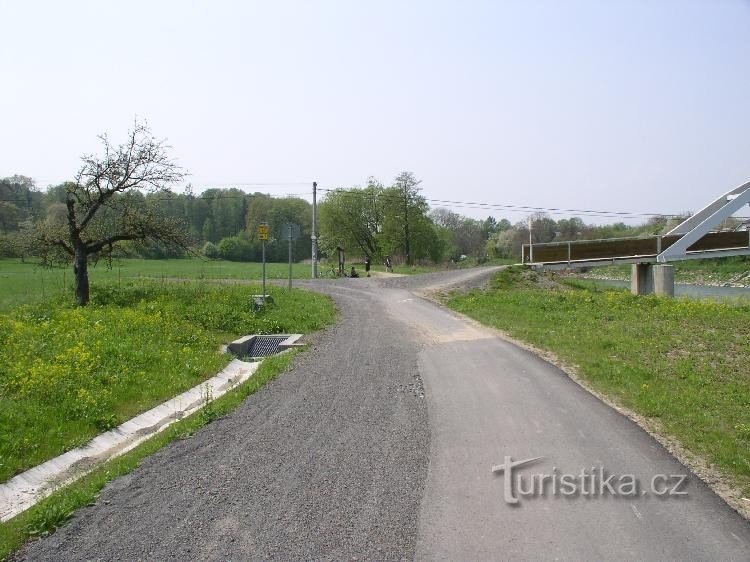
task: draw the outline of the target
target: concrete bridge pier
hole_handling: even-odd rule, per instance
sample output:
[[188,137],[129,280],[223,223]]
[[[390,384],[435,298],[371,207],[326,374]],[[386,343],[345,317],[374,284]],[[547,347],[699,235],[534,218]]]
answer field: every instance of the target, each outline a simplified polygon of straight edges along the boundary
[[660,296],[674,296],[674,268],[670,265],[656,265],[649,263],[632,264],[631,277],[631,293],[635,295],[645,295],[654,293]]
[[631,293],[634,295],[646,295],[654,292],[654,283],[653,266],[649,263],[632,264],[631,277]]
[[674,268],[672,265],[653,265],[654,279],[654,289],[656,295],[673,297],[675,293]]

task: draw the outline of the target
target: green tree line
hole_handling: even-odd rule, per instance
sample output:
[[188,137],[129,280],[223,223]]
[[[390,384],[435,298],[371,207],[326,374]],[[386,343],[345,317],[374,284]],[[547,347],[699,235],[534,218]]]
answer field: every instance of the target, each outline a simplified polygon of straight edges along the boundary
[[[388,186],[371,176],[364,187],[356,186],[322,191],[319,206],[319,247],[321,257],[334,256],[340,246],[350,258],[368,257],[381,261],[387,256],[397,263],[436,263],[471,258],[479,261],[496,257],[520,259],[522,245],[529,240],[529,218],[512,223],[506,218],[473,219],[446,208],[431,208],[422,193],[419,181],[412,172],[402,172]],[[210,188],[196,195],[189,187],[184,193],[134,191],[117,195],[175,221],[183,227],[192,250],[208,257],[240,261],[260,261],[262,249],[257,233],[259,223],[269,224],[271,234],[266,248],[268,261],[286,261],[288,248],[283,227],[290,222],[300,226],[300,236],[293,244],[293,260],[310,258],[312,209],[309,201],[296,197],[279,198],[259,192],[248,194],[237,188]],[[0,179],[0,256],[22,257],[34,255],[39,230],[45,223],[62,222],[65,212],[65,184],[40,190],[29,177],[17,175]],[[531,235],[534,243],[652,235],[666,232],[683,218],[654,216],[637,226],[622,222],[601,225],[588,224],[578,217],[555,219],[543,213],[531,216]],[[120,245],[117,255],[159,259],[183,256],[185,249],[153,241],[130,241]]]
[[[194,252],[204,252],[208,257],[244,261],[259,261],[262,249],[257,237],[257,226],[262,222],[269,224],[271,233],[267,246],[267,256],[270,261],[287,261],[288,245],[282,229],[286,223],[294,223],[300,226],[300,236],[293,244],[293,259],[297,261],[309,257],[311,242],[311,204],[302,199],[294,197],[278,198],[259,192],[248,194],[237,188],[220,189],[212,188],[195,195],[190,188],[184,193],[157,192],[147,193],[136,190],[116,195],[115,201],[127,197],[129,204],[139,208],[148,208],[161,216],[175,220],[182,226]],[[0,179],[0,257],[23,257],[39,255],[37,243],[40,230],[48,223],[64,223],[66,194],[65,183],[40,190],[31,178],[19,175]],[[157,242],[132,241],[120,244],[116,255],[159,259],[184,256],[186,251],[182,248]],[[106,211],[101,215],[106,218]]]

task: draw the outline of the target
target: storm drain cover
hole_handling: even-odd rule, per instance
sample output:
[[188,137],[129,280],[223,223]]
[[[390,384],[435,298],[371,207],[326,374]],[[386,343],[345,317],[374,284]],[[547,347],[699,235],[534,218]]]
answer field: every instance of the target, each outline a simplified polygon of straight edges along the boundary
[[301,345],[299,341],[303,334],[273,334],[271,335],[247,335],[235,340],[221,349],[233,354],[239,358],[244,358],[248,359],[265,357],[276,354]]
[[263,357],[273,355],[279,352],[279,345],[287,339],[288,335],[276,336],[271,336],[259,335],[254,338],[247,351],[247,355],[251,357]]

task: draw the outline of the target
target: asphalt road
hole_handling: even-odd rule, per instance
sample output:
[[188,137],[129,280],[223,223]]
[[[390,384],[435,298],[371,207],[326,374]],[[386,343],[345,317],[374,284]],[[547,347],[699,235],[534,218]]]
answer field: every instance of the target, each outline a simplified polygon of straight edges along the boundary
[[[209,425],[190,439],[174,443],[145,461],[139,469],[106,487],[95,506],[85,508],[54,535],[29,545],[22,553],[25,558],[49,560],[285,559],[468,560],[539,559],[750,560],[750,526],[639,427],[592,396],[554,367],[417,295],[425,287],[479,284],[491,272],[474,270],[405,278],[344,280],[306,284],[333,296],[341,310],[340,323],[315,337],[312,350],[300,356],[291,370],[254,395],[234,413]],[[620,494],[591,493],[602,489],[595,478],[577,480],[574,494],[551,493],[551,479],[602,468]],[[653,477],[688,474],[678,496],[656,497],[650,488]],[[506,474],[492,471],[509,457],[516,461],[543,456],[537,462],[513,470],[523,487],[506,492]],[[548,475],[545,497],[522,496],[535,474]],[[636,496],[623,486],[631,475],[638,483]],[[676,483],[676,477],[657,486],[659,492]]]

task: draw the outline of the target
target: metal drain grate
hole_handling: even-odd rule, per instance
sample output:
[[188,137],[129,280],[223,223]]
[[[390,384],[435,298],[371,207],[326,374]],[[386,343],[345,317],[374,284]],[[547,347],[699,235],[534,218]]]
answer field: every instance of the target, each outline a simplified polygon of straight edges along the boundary
[[263,357],[273,355],[279,352],[279,345],[287,339],[288,335],[276,336],[271,336],[259,335],[254,338],[247,351],[247,356],[252,357]]
[[232,342],[222,349],[239,357],[248,359],[265,357],[279,353],[291,348],[300,346],[299,340],[303,336],[300,334],[274,334],[272,335],[247,335]]

